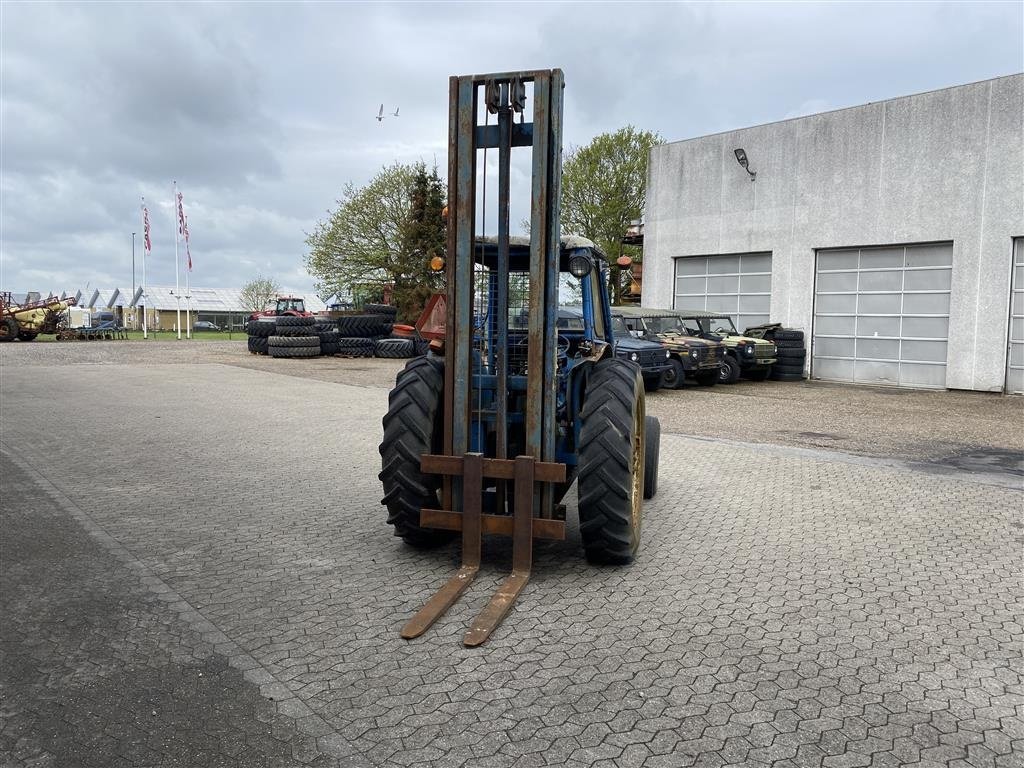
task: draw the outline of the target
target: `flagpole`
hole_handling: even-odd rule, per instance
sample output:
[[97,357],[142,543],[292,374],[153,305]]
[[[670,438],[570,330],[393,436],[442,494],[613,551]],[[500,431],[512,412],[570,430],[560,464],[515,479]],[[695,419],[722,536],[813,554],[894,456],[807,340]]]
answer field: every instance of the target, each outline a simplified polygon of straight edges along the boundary
[[142,196],[143,230],[143,235],[142,274],[142,327],[144,339],[148,339],[146,313],[147,309],[146,302],[146,255],[150,242],[150,235],[148,217],[145,206],[145,200]]
[[[177,339],[181,340],[180,284],[178,248],[179,232],[179,228],[176,223],[175,230],[175,261],[176,283],[175,293],[176,305],[176,317]],[[178,204],[176,180],[173,183],[173,206],[175,219],[177,218]]]
[[[185,296],[186,300],[186,335],[188,339],[192,339],[191,332],[192,323],[191,318],[191,306],[190,283],[190,269],[186,269],[186,292]],[[186,247],[188,248],[187,240],[186,242]]]

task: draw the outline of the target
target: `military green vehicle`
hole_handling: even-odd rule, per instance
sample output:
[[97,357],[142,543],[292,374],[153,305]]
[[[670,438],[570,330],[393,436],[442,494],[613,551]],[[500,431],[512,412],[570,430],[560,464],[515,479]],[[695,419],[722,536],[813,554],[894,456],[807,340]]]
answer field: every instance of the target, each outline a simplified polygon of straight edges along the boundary
[[720,340],[726,347],[726,357],[720,370],[719,383],[731,384],[736,382],[740,376],[755,381],[762,381],[766,379],[777,358],[777,349],[775,344],[768,340],[741,335],[728,315],[700,310],[674,310],[673,313],[681,319],[688,332],[706,339]]
[[672,367],[663,374],[661,385],[666,388],[675,389],[682,387],[686,379],[691,379],[704,386],[712,385],[719,381],[721,368],[725,362],[726,354],[725,346],[717,340],[704,339],[689,333],[679,317],[671,310],[626,306],[612,308],[613,322],[616,316],[621,317],[631,333],[639,338],[663,343],[672,352],[669,361]]

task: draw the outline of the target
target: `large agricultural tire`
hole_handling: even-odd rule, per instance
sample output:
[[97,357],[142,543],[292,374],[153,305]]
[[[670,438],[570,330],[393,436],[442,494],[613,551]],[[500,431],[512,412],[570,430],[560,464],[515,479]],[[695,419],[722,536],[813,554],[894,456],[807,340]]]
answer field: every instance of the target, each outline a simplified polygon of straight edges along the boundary
[[444,364],[440,358],[420,357],[411,360],[397,376],[395,386],[389,394],[389,408],[383,419],[384,436],[379,448],[382,459],[382,469],[379,475],[385,494],[381,502],[388,510],[387,522],[394,527],[394,533],[410,545],[419,548],[429,548],[446,543],[454,537],[454,532],[420,527],[419,518],[421,508],[440,508],[438,490],[441,484],[437,475],[424,475],[420,470],[420,455],[440,452],[443,433],[443,406]]
[[774,342],[779,351],[786,350],[803,349],[805,348],[805,344],[803,340],[780,340]]
[[413,340],[414,346],[414,354],[417,356],[422,356],[427,355],[430,349],[430,342],[426,339],[418,338]]
[[337,326],[341,336],[350,338],[357,337],[367,338],[377,336],[384,336],[390,333],[392,324],[389,318],[382,315],[371,314],[344,316],[337,318]]
[[0,342],[12,341],[17,337],[19,330],[16,322],[13,317],[8,317],[0,321]]
[[350,357],[373,357],[375,344],[372,340],[361,338],[350,338],[342,337],[337,340],[338,351],[337,354]]
[[748,380],[757,382],[764,381],[768,378],[771,368],[763,368],[759,369],[749,370],[742,375]]
[[276,325],[280,327],[307,326],[314,326],[316,322],[315,318],[311,316],[302,316],[282,315],[276,317]]
[[789,329],[779,329],[774,332],[774,341],[778,346],[780,341],[784,342],[787,347],[792,342],[801,342],[801,346],[805,337],[803,330]]
[[626,564],[634,559],[640,544],[645,448],[642,432],[645,421],[645,405],[641,372],[635,364],[612,358],[595,363],[586,387],[578,454],[578,487],[581,536],[588,561],[597,564]]
[[252,336],[248,336],[247,343],[248,351],[253,354],[267,355],[268,353],[269,342],[267,337]]
[[657,492],[660,455],[660,422],[656,417],[646,416],[645,433],[644,478],[643,499],[653,499]]
[[389,322],[393,322],[397,314],[397,308],[393,306],[381,304],[369,303],[363,306],[364,313],[369,314],[379,315],[390,318]]
[[683,387],[685,380],[685,371],[681,361],[675,357],[670,357],[669,360],[671,367],[664,372],[661,383],[661,386],[667,389],[679,389]]
[[276,358],[314,358],[320,356],[320,350],[319,346],[313,347],[280,347],[272,345],[268,347],[269,356]]
[[22,341],[32,341],[38,336],[38,332],[23,331],[19,331],[17,338]]
[[246,328],[248,336],[263,337],[267,337],[274,334],[276,330],[276,323],[274,318],[266,320],[257,320],[249,321]]
[[661,389],[663,372],[662,374],[644,376],[643,379],[644,388],[646,392],[655,392]]
[[321,356],[334,356],[339,352],[337,341],[333,342],[321,342]]
[[381,339],[374,342],[374,352],[375,356],[380,358],[401,359],[413,357],[415,353],[414,343],[412,339]]
[[277,335],[269,337],[269,346],[272,348],[319,348],[320,344],[320,340],[318,336],[280,336]]
[[719,371],[718,384],[734,384],[739,378],[741,371],[739,363],[728,354],[723,360]]
[[280,337],[311,337],[320,338],[315,326],[310,325],[298,326],[282,325],[278,324],[273,335]]
[[777,351],[777,359],[781,361],[790,359],[803,361],[806,356],[806,350],[802,347],[799,348],[779,348]]

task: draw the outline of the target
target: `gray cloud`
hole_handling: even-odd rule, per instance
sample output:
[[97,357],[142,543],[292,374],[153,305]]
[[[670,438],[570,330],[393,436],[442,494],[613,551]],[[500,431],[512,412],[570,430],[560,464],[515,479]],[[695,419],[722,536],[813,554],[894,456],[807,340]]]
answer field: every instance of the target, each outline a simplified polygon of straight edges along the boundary
[[[141,254],[140,196],[145,194],[152,208],[154,251],[148,263],[150,282],[174,282],[174,224],[170,182],[179,180],[193,235],[194,285],[236,287],[259,272],[275,276],[289,289],[311,291],[312,281],[302,268],[305,233],[334,206],[346,181],[365,182],[384,164],[421,160],[446,166],[448,75],[557,66],[566,70],[566,144],[584,145],[595,135],[630,123],[674,140],[1006,74],[1023,68],[1020,4],[666,4],[154,4],[4,4],[1,46],[3,135],[0,150],[0,286],[14,290],[73,290],[86,284],[131,286],[131,231]],[[524,179],[517,177],[514,222],[526,211]],[[373,118],[380,103],[402,114],[378,124]]]

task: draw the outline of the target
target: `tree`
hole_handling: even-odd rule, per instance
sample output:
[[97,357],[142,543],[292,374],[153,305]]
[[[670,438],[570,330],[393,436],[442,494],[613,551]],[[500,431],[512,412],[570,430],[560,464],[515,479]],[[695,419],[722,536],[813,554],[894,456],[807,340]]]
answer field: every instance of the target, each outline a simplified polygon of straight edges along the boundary
[[562,233],[579,234],[592,240],[607,254],[611,267],[610,285],[613,305],[621,302],[621,269],[614,263],[620,255],[641,256],[638,248],[623,245],[621,241],[631,221],[642,216],[645,204],[648,158],[651,148],[663,142],[658,134],[628,126],[613,133],[600,134],[584,147],[571,147],[563,159],[561,218]]
[[325,295],[345,290],[363,294],[376,291],[387,283],[391,283],[393,300],[403,320],[414,320],[431,292],[439,287],[440,278],[429,269],[431,255],[444,256],[445,224],[441,214],[444,203],[444,186],[435,169],[428,172],[423,162],[412,165],[396,163],[383,169],[364,187],[347,184],[337,208],[308,235],[306,242],[310,250],[306,258],[307,269],[317,282],[318,293]]
[[245,284],[241,289],[240,296],[243,308],[251,312],[263,311],[273,298],[281,291],[281,287],[275,280],[258,275],[255,279]]

